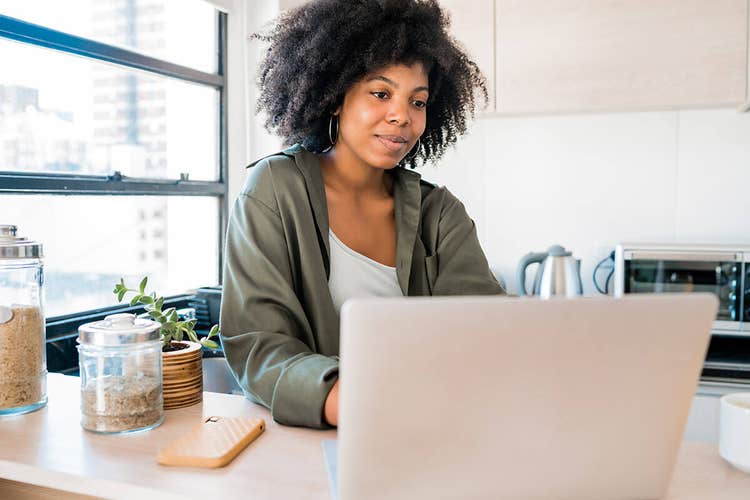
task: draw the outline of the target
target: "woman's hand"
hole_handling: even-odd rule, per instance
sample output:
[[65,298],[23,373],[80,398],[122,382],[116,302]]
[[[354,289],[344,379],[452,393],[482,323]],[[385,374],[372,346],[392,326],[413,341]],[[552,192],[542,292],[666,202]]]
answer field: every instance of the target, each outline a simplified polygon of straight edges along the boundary
[[338,426],[338,395],[339,381],[338,379],[330,391],[325,402],[324,409],[324,417],[328,424],[334,426]]

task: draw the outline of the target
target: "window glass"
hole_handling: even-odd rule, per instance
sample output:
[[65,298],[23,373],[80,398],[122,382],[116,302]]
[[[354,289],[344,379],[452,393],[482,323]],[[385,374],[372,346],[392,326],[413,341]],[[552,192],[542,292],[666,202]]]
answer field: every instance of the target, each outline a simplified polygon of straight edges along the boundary
[[142,276],[149,276],[149,288],[165,296],[183,293],[201,286],[209,286],[218,284],[219,199],[212,197],[92,196],[8,195],[0,195],[0,223],[16,225],[20,234],[43,244],[45,269],[46,315],[50,317],[118,304],[112,290],[122,276],[131,288],[136,288]]
[[201,0],[0,0],[0,14],[74,35],[121,47],[202,71],[213,73],[217,72],[217,11],[213,6]]
[[0,38],[0,129],[0,171],[45,172],[109,175],[117,171],[129,177],[177,179],[186,172],[191,180],[218,180],[218,125],[219,93],[214,88],[120,67],[48,49]]

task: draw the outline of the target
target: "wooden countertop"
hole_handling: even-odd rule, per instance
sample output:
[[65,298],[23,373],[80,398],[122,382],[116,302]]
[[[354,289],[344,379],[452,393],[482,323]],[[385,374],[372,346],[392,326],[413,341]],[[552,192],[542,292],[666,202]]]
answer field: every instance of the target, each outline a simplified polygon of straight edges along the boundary
[[[0,478],[87,495],[109,498],[169,498],[171,493],[176,497],[275,499],[330,499],[326,465],[323,458],[321,440],[336,438],[336,431],[319,431],[281,426],[273,422],[269,411],[241,396],[206,392],[202,403],[187,408],[165,411],[164,423],[152,430],[128,435],[100,435],[83,430],[80,426],[79,394],[80,378],[50,373],[48,377],[48,406],[30,414],[0,418]],[[241,416],[261,417],[267,422],[266,431],[225,467],[216,469],[166,467],[155,463],[158,450],[201,422],[204,415]],[[5,497],[0,483],[0,499]]]
[[[96,435],[80,428],[79,395],[79,378],[50,374],[48,378],[49,404],[33,414],[0,418],[0,498],[40,496],[50,488],[80,495],[110,498],[182,498],[187,497],[271,499],[330,499],[327,474],[320,440],[335,438],[337,432],[285,427],[274,423],[268,411],[240,396],[205,392],[203,403],[189,408],[166,411],[164,424],[154,430],[130,435]],[[179,468],[159,466],[154,458],[159,449],[210,415],[261,417],[266,420],[267,430],[229,465],[219,469]],[[750,496],[750,476],[730,466],[720,458],[714,445],[683,441],[668,500],[747,500]]]

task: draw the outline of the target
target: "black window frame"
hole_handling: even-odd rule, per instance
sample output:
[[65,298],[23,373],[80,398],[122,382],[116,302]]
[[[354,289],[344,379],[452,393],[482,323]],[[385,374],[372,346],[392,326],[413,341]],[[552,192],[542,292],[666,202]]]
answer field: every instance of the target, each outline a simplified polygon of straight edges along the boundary
[[[114,64],[126,69],[135,69],[183,81],[209,86],[218,91],[218,152],[219,178],[215,181],[194,181],[187,178],[173,179],[154,179],[129,177],[117,172],[111,175],[90,175],[0,171],[0,194],[24,195],[35,194],[69,195],[164,196],[196,196],[216,198],[219,204],[218,267],[218,281],[222,282],[223,251],[228,215],[228,113],[226,69],[227,65],[227,14],[216,9],[217,39],[217,73],[210,73],[149,56],[141,53],[50,28],[0,14],[0,37],[28,44],[86,57],[90,59]],[[89,316],[93,311],[101,315],[104,311],[123,309],[121,305],[92,311],[81,311],[47,319],[48,326],[55,325],[58,332],[78,324],[78,318]]]

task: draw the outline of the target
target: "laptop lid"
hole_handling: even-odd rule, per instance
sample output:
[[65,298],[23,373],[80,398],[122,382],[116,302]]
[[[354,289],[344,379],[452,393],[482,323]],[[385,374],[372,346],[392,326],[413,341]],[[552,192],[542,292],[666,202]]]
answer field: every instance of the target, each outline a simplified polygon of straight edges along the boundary
[[593,499],[658,498],[666,492],[710,338],[710,329],[719,304],[712,294],[633,295],[618,299],[599,297],[546,300],[499,297],[449,297],[351,300],[342,308],[338,456],[338,483],[340,500],[391,499],[513,499],[548,498]]

